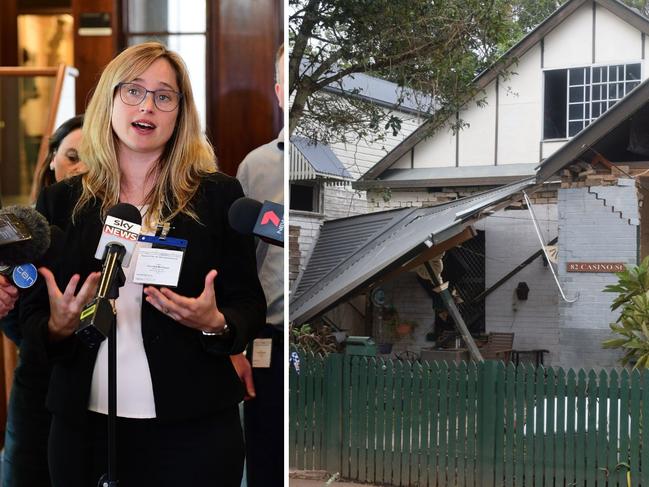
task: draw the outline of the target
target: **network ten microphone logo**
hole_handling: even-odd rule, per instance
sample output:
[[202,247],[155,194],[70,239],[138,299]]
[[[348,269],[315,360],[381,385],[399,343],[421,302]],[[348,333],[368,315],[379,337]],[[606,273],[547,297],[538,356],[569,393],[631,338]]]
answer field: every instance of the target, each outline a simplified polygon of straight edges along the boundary
[[274,240],[283,242],[284,236],[284,220],[283,216],[284,212],[284,206],[275,202],[265,201],[260,211],[253,233],[259,236],[270,238]]

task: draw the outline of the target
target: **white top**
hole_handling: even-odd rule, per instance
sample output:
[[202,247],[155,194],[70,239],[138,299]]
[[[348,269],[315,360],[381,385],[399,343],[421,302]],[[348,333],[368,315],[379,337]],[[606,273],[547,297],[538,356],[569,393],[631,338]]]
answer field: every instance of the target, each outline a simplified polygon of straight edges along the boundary
[[[143,285],[133,283],[133,274],[136,266],[140,248],[151,248],[151,243],[138,242],[129,266],[124,268],[126,279],[124,286],[119,289],[119,297],[116,301],[117,321],[117,416],[131,418],[156,418],[156,413],[151,376],[143,342],[141,326],[141,313]],[[100,345],[93,372],[88,410],[108,415],[108,341],[106,338]]]

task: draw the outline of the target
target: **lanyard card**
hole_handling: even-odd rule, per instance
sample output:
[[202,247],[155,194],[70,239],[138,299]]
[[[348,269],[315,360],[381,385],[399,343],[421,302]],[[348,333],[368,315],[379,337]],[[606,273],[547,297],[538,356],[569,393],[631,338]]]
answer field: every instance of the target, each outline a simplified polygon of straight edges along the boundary
[[133,278],[133,282],[139,284],[159,286],[164,286],[173,288],[177,287],[185,251],[187,247],[187,240],[174,238],[161,238],[157,236],[141,235],[138,241],[152,244],[152,248],[140,248],[138,254],[138,259]]

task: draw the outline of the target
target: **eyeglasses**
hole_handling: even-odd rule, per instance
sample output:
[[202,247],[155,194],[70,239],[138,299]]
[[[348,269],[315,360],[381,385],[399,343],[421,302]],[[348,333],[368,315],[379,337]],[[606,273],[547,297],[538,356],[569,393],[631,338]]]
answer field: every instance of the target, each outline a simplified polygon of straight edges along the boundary
[[171,90],[161,89],[163,90],[148,90],[144,87],[135,83],[119,83],[118,86],[121,100],[126,104],[132,106],[138,105],[144,101],[148,93],[152,93],[155,106],[160,110],[167,112],[172,111],[177,108],[182,97],[182,93]]

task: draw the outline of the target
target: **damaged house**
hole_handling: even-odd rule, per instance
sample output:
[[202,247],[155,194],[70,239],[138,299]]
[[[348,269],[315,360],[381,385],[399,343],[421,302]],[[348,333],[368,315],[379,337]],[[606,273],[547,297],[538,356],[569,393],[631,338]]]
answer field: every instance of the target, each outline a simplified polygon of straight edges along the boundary
[[[353,188],[367,192],[368,207],[374,212],[324,222],[308,261],[292,289],[290,319],[297,324],[325,318],[351,333],[391,341],[393,352],[418,354],[431,346],[443,304],[431,292],[433,285],[421,278],[421,264],[443,260],[442,278],[455,291],[457,308],[472,334],[504,332],[513,336],[512,349],[545,364],[567,368],[606,368],[618,365],[619,351],[601,349],[601,342],[610,337],[609,325],[617,316],[609,310],[613,297],[602,289],[617,280],[614,271],[635,264],[649,252],[649,206],[642,204],[649,187],[649,89],[646,55],[649,20],[616,0],[570,0],[506,53],[501,60],[474,80],[481,93],[452,120],[433,119],[415,130],[353,184]],[[395,309],[400,320],[417,326],[404,336],[393,333]],[[458,119],[464,122],[463,130],[451,130]]]

